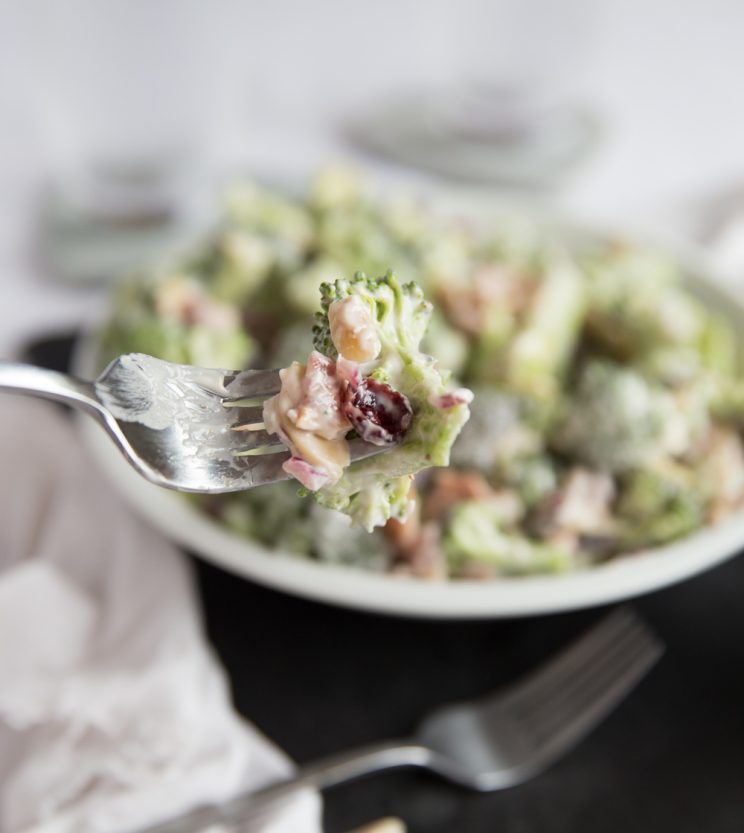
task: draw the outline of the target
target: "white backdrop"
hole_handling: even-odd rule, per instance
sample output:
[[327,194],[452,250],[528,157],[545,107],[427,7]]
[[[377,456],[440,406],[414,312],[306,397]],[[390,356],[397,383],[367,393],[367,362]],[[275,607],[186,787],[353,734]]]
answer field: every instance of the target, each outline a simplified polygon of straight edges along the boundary
[[[567,209],[599,217],[659,224],[671,221],[689,201],[744,182],[744,102],[740,93],[744,69],[744,5],[736,0],[521,0],[378,0],[374,3],[348,0],[274,0],[270,3],[224,0],[126,0],[143,18],[141,34],[131,35],[132,80],[149,78],[149,61],[164,62],[175,41],[167,23],[174,13],[191,14],[198,38],[187,31],[182,97],[173,97],[169,106],[187,113],[202,79],[217,78],[221,94],[199,98],[210,118],[213,158],[221,168],[302,171],[348,151],[335,130],[340,118],[389,92],[444,83],[469,71],[534,73],[572,98],[593,103],[606,124],[606,138],[597,155],[558,199]],[[79,38],[71,52],[97,69],[108,57],[95,54],[96,39],[74,22],[90,0],[0,0],[0,355],[7,355],[25,335],[52,326],[65,327],[97,314],[102,298],[91,288],[75,291],[49,282],[36,242],[38,198],[57,140],[47,118],[59,101],[49,80],[58,80],[64,38]],[[114,8],[123,0],[96,0],[98,8]]]

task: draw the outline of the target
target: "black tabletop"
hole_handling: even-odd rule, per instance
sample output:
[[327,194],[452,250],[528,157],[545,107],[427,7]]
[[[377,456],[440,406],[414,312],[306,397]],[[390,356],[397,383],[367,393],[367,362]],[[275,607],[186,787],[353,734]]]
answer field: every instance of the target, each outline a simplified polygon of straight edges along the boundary
[[[680,585],[645,596],[631,603],[665,641],[667,649],[659,664],[621,706],[582,745],[545,774],[508,791],[486,795],[468,793],[422,773],[395,771],[339,787],[325,794],[326,833],[338,833],[388,814],[402,817],[414,833],[742,833],[744,821],[744,559],[737,558]],[[267,589],[194,558],[208,635],[229,674],[237,708],[300,763],[370,741],[406,734],[429,708],[452,700],[483,694],[513,680],[602,617],[607,608],[508,621],[429,621],[372,615],[311,602]],[[29,353],[38,363],[59,368],[66,364],[69,342],[63,338],[35,345]]]

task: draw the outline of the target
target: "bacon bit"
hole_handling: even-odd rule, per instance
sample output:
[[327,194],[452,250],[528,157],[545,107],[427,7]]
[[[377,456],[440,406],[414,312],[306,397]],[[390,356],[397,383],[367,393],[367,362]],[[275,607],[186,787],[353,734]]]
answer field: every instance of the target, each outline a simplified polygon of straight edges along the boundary
[[483,500],[493,497],[497,494],[483,476],[475,472],[469,471],[460,471],[449,469],[443,469],[434,473],[433,480],[433,487],[425,499],[423,508],[425,519],[439,519],[453,506],[464,501]]
[[459,405],[470,404],[473,400],[474,396],[473,392],[465,388],[461,388],[438,395],[431,395],[428,400],[433,407],[444,409],[448,409]]
[[316,350],[309,354],[306,370],[301,385],[301,399],[295,408],[288,412],[288,416],[297,427],[305,431],[309,431],[329,440],[334,440],[344,436],[351,427],[351,423],[343,413],[342,404],[343,393],[334,362]]
[[[306,370],[304,365],[294,361],[290,366],[279,371],[282,384],[280,393],[264,402],[263,411],[264,422],[268,433],[277,434],[292,452],[293,457],[299,458],[313,469],[322,472],[326,478],[326,482],[335,482],[341,477],[343,470],[349,463],[349,449],[343,434],[336,439],[330,440],[316,433],[299,428],[293,420],[303,400],[303,383]],[[291,464],[287,472],[293,474],[297,469],[302,477],[309,477],[313,474],[304,468],[298,469],[296,464]],[[316,483],[318,478],[311,478],[309,482]],[[312,488],[305,480],[301,480],[308,488]]]
[[407,546],[398,550],[402,565],[410,575],[420,578],[432,580],[444,580],[447,576],[447,567],[446,558],[440,546],[441,531],[440,526],[437,522],[431,521],[422,525],[416,538]]
[[497,568],[493,565],[482,562],[469,560],[464,563],[457,574],[457,578],[467,580],[472,580],[481,581],[493,579],[497,576],[498,572]]
[[419,535],[421,526],[420,517],[417,512],[413,512],[403,521],[392,518],[387,521],[384,528],[385,535],[398,550],[404,550],[415,543]]
[[159,316],[170,318],[174,318],[189,326],[200,324],[212,330],[230,329],[239,325],[238,315],[233,307],[210,298],[205,292],[202,286],[193,279],[177,276],[166,281],[157,288],[155,294],[155,302]]
[[405,521],[389,519],[384,528],[385,535],[395,548],[396,560],[392,570],[393,574],[436,580],[446,578],[447,572],[446,559],[440,547],[441,532],[439,523],[432,521],[425,524],[421,523],[420,505],[415,484],[412,484],[407,498],[415,507]]
[[744,495],[744,446],[738,432],[730,428],[715,425],[708,433],[706,440],[703,463],[699,475],[701,486],[714,498],[711,510],[715,512],[715,516],[722,517],[726,506],[735,508]]
[[301,457],[293,456],[282,465],[282,469],[288,474],[295,478],[310,491],[316,491],[326,484],[329,479],[327,473],[313,466]]
[[420,515],[420,504],[416,487],[414,483],[412,483],[407,496],[412,508],[405,520],[401,521],[393,518],[389,519],[384,528],[385,535],[397,549],[402,550],[413,544],[418,538],[421,526]]
[[512,267],[501,265],[483,264],[475,268],[470,282],[466,286],[450,284],[443,285],[439,290],[439,298],[449,319],[456,327],[471,335],[480,335],[487,322],[489,311],[496,307],[515,314],[521,313],[529,303],[533,289],[532,282],[522,273]]

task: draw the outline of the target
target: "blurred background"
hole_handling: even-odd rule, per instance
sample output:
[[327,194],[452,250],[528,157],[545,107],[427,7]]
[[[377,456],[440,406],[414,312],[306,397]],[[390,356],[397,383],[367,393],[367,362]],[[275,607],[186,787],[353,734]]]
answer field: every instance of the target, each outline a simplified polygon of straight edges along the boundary
[[385,176],[452,183],[492,194],[535,200],[584,217],[699,231],[707,220],[693,212],[737,191],[744,165],[741,154],[744,114],[737,93],[744,62],[739,36],[744,24],[744,6],[734,0],[621,2],[617,0],[443,0],[364,3],[321,0],[311,5],[284,0],[266,4],[235,0],[24,0],[1,0],[0,23],[0,350],[7,355],[22,337],[44,328],[73,326],[98,312],[101,290],[60,285],[54,278],[102,278],[179,241],[208,220],[214,185],[235,170],[291,180],[330,160],[351,159]]
[[[356,0],[272,0],[0,0],[0,359],[23,356],[28,343],[79,330],[105,316],[115,278],[187,245],[215,221],[219,189],[233,177],[245,174],[293,188],[328,162],[352,162],[383,188],[399,184],[479,201],[503,202],[615,229],[666,235],[706,246],[729,280],[744,276],[744,48],[744,4],[738,0]],[[202,564],[197,573],[210,638],[228,669],[239,709],[300,760],[400,731],[430,703],[499,686],[586,626],[585,614],[544,623],[421,623],[399,631],[397,619],[373,619],[284,597]],[[673,829],[737,831],[741,828],[741,671],[734,661],[741,634],[740,581],[727,572],[684,590],[638,602],[670,643],[667,677],[575,766],[507,804],[486,804],[468,830],[493,830],[491,807],[506,815],[503,830],[571,831],[583,817],[595,831],[666,829],[667,812],[679,815]],[[117,584],[127,617],[110,628],[125,671],[141,682],[140,656],[128,657],[131,635],[155,614],[155,635],[133,642],[135,655],[145,644],[157,694],[162,668],[177,702],[185,686],[161,655],[161,642],[179,669],[184,640],[198,662],[185,687],[215,674],[215,702],[203,707],[199,685],[190,707],[179,710],[158,695],[163,717],[132,701],[132,726],[144,717],[143,743],[160,720],[180,743],[200,715],[206,748],[212,749],[215,715],[225,735],[224,756],[246,740],[223,715],[230,709],[226,685],[201,637],[184,559],[162,540],[102,531],[88,546],[67,546],[65,535],[82,529],[79,506],[108,500],[112,518],[124,508],[118,496],[97,488],[68,434],[43,429],[25,441],[26,417],[19,410],[5,433],[5,456],[31,481],[25,493],[3,462],[7,538],[28,527],[32,557],[38,530],[62,518],[43,539],[84,557],[99,590]],[[98,628],[100,609],[74,597],[68,607],[41,602],[33,584],[24,596],[5,578],[6,594],[26,630],[0,625],[7,653],[20,667],[36,654],[17,633],[67,636],[68,609],[81,610],[80,645]],[[419,830],[452,830],[460,799],[437,784],[405,797]],[[328,830],[339,831],[388,806],[382,792],[349,793],[345,814],[330,809]],[[12,764],[11,729],[0,722],[0,783]],[[303,696],[321,715],[314,726],[296,706],[295,673],[303,678]],[[220,774],[210,781],[228,793],[242,783],[238,757],[230,783]],[[105,665],[111,703],[129,693]],[[100,692],[81,688],[77,707],[86,716]],[[66,800],[66,762],[50,756],[57,773]],[[53,475],[61,500],[51,508],[45,479]],[[744,458],[722,446],[738,478]],[[71,487],[60,462],[80,467]],[[32,745],[47,772],[44,745],[33,736]],[[51,731],[64,734],[52,709]],[[646,829],[634,821],[636,811],[650,822]],[[184,639],[167,617],[185,624]],[[48,784],[32,779],[47,801]],[[524,821],[534,811],[539,829]],[[61,342],[40,349],[54,355]],[[108,567],[113,556],[125,572]],[[659,774],[651,791],[647,773]]]

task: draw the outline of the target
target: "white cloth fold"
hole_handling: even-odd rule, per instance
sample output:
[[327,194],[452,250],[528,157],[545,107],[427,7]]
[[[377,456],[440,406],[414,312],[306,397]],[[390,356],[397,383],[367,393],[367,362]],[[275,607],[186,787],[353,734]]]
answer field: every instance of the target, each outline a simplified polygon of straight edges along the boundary
[[[291,771],[291,764],[282,753],[233,711],[224,675],[204,639],[187,563],[175,548],[133,516],[95,471],[69,420],[47,403],[4,396],[0,408],[0,769],[0,830],[7,833],[118,833],[156,822],[203,803],[223,800],[243,789],[262,785]],[[321,829],[319,796],[309,793],[300,796],[261,828],[268,833],[316,833]]]

